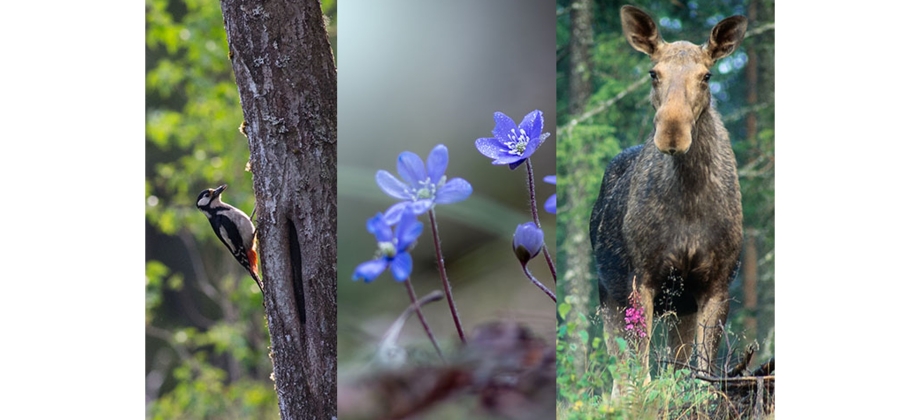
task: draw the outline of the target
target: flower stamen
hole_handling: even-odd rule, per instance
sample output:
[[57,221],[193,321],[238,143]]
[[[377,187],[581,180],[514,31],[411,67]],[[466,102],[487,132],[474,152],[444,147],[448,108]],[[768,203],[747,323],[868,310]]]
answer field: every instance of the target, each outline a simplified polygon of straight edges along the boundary
[[529,136],[525,132],[522,128],[517,130],[521,133],[515,137],[515,132],[513,129],[507,136],[509,141],[504,143],[505,146],[508,147],[508,153],[519,156],[522,156],[530,140]]
[[396,253],[396,246],[393,241],[388,241],[384,242],[378,242],[378,252],[382,255],[380,256],[391,258],[395,257]]

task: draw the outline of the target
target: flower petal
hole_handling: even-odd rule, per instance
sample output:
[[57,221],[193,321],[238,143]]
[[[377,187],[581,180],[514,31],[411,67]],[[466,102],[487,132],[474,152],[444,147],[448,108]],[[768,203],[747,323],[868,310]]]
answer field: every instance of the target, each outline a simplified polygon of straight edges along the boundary
[[502,140],[506,140],[509,133],[517,128],[518,128],[517,124],[509,117],[501,112],[494,112],[495,127],[492,132],[495,138]]
[[376,177],[377,184],[385,193],[395,198],[404,200],[413,198],[407,185],[385,170],[378,170]]
[[397,171],[403,179],[408,184],[411,189],[418,188],[420,181],[423,181],[427,178],[427,174],[424,163],[418,155],[407,151],[400,154],[397,160]]
[[352,278],[354,280],[362,279],[366,282],[371,282],[383,272],[387,268],[387,263],[385,259],[382,258],[365,262],[359,265],[354,272]]
[[518,155],[509,153],[508,148],[497,139],[493,138],[483,138],[476,141],[476,146],[480,153],[488,157],[493,159],[492,164],[495,165],[505,165],[523,161],[522,157]]
[[388,242],[393,239],[392,231],[387,223],[385,222],[384,217],[381,213],[377,213],[374,217],[369,218],[366,223],[366,227],[369,232],[374,235],[378,242]]
[[393,205],[383,214],[383,220],[389,227],[398,223],[402,215],[408,208],[412,202],[408,201],[404,201]]
[[485,156],[493,159],[497,159],[501,156],[505,156],[509,155],[507,146],[500,142],[500,140],[496,138],[481,138],[476,140],[475,145],[478,151]]
[[424,199],[409,203],[408,208],[410,212],[417,216],[424,214],[436,203],[431,199]]
[[[510,170],[514,170],[515,169],[522,164],[525,163],[526,159],[521,159],[514,162],[512,162],[509,164]],[[495,164],[495,162],[492,163]]]
[[526,158],[531,156],[542,144],[549,135],[549,133],[544,133],[544,136],[536,137],[531,137],[524,150],[521,156],[522,158]]
[[553,134],[547,132],[545,133],[543,133],[540,135],[537,147],[540,147],[545,141],[547,139]]
[[383,219],[388,226],[396,225],[401,219],[403,212],[408,212],[417,216],[425,213],[434,205],[434,201],[431,199],[422,199],[424,200],[412,201],[406,201],[398,203],[390,207],[383,215]]
[[412,269],[412,260],[411,255],[407,252],[401,252],[396,255],[390,265],[390,269],[394,279],[400,282],[405,281],[411,275]]
[[433,148],[428,157],[427,161],[428,177],[430,178],[431,182],[437,184],[444,175],[449,162],[449,157],[448,148],[441,143]]
[[554,194],[548,198],[545,204],[545,209],[548,213],[555,214],[556,214],[556,194]]
[[520,126],[532,141],[540,138],[541,136],[544,123],[542,110],[534,110],[525,116],[521,122]]
[[[556,214],[556,198],[557,198],[556,194],[552,194],[547,200],[544,207],[547,212],[554,214]],[[556,185],[557,181],[556,180],[556,175],[549,175],[544,177],[544,182],[551,184]]]
[[461,178],[453,178],[446,183],[436,192],[435,203],[440,204],[448,204],[465,200],[467,198],[471,195],[473,189],[467,181]]
[[423,228],[423,224],[417,220],[415,215],[409,212],[404,212],[401,219],[396,227],[397,251],[402,252],[409,248],[417,239],[421,235]]

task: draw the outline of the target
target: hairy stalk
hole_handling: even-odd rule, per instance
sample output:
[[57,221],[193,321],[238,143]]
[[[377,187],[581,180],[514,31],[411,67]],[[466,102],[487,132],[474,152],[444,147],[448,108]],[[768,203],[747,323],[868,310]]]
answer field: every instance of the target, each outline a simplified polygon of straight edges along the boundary
[[[533,220],[537,227],[542,229],[541,225],[539,221],[536,198],[532,163],[529,157],[526,160],[526,165],[528,177],[528,185],[530,197],[531,208]],[[546,247],[544,246],[542,251],[551,273],[554,280],[555,285],[557,277],[555,266],[551,257],[548,252]]]
[[421,310],[421,306],[417,300],[415,292],[411,282],[411,278],[407,278],[404,282],[406,286],[411,302],[422,325],[442,361],[445,360],[441,350],[425,318]]
[[525,274],[532,283],[545,293],[556,303],[556,298],[555,294],[551,291],[532,275],[528,269],[527,270],[526,264],[522,264],[522,268]]
[[461,342],[465,343],[465,337],[458,312],[452,294],[450,285],[448,280],[442,251],[441,251],[439,234],[435,217],[434,209],[433,208],[428,211],[430,220],[437,263],[442,284],[454,322],[458,332]]

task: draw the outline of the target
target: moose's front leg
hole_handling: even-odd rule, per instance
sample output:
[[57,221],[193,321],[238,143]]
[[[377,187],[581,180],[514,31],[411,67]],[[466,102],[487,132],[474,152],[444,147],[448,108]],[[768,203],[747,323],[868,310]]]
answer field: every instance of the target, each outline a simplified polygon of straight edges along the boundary
[[[648,375],[649,371],[649,354],[651,335],[653,330],[652,325],[654,318],[654,301],[657,291],[653,288],[648,286],[649,281],[646,277],[638,288],[638,292],[640,296],[639,302],[644,316],[644,337],[637,337],[638,342],[639,356],[642,361],[644,370]],[[648,376],[646,382],[650,380]]]
[[719,290],[698,301],[699,309],[697,320],[697,331],[695,335],[695,342],[698,353],[698,368],[709,373],[715,360],[729,308],[729,299],[727,290]]
[[684,314],[678,318],[675,314],[669,318],[677,321],[665,323],[668,327],[668,342],[670,349],[671,355],[680,366],[687,365],[688,366],[695,343],[695,339],[698,327],[698,313]]

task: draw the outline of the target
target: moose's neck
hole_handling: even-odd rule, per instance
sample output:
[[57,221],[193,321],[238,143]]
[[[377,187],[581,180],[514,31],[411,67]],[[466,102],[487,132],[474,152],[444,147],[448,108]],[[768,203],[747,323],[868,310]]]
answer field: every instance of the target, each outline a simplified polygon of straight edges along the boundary
[[[714,177],[726,163],[726,156],[732,157],[726,131],[716,110],[709,105],[701,114],[693,128],[692,135],[692,143],[689,149],[685,154],[673,156],[669,159],[675,176],[687,191],[699,190],[717,181]],[[725,153],[724,148],[728,148],[728,154]]]

